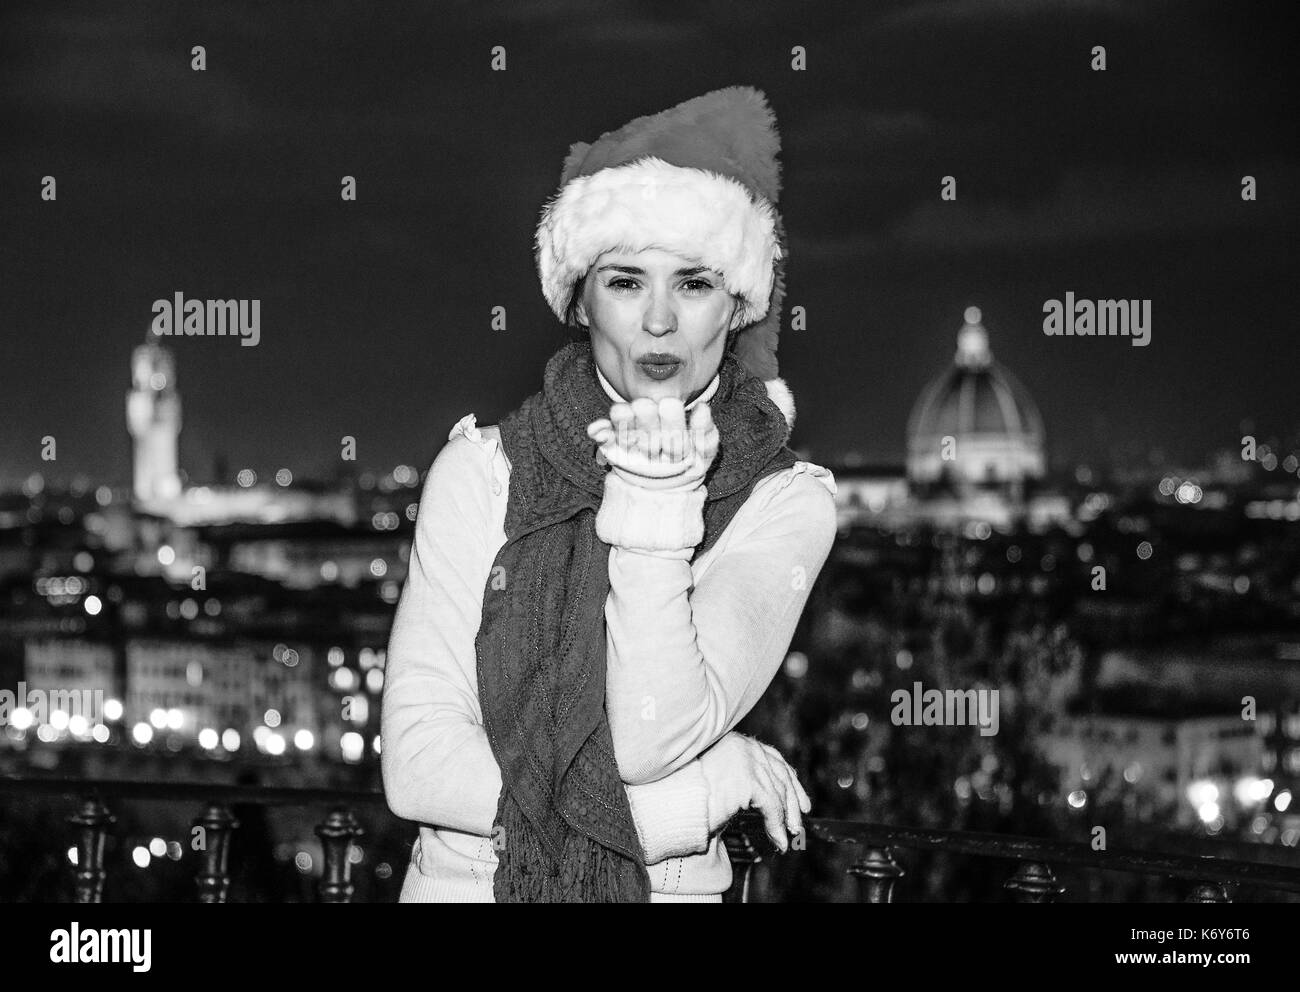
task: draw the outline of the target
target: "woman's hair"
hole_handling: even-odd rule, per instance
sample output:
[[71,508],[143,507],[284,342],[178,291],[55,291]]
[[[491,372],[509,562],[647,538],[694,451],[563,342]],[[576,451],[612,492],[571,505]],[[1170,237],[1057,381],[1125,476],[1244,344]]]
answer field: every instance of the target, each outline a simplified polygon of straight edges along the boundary
[[565,312],[565,324],[571,328],[575,328],[581,333],[589,333],[589,328],[582,327],[577,320],[577,306],[584,292],[586,283],[590,270],[576,281]]

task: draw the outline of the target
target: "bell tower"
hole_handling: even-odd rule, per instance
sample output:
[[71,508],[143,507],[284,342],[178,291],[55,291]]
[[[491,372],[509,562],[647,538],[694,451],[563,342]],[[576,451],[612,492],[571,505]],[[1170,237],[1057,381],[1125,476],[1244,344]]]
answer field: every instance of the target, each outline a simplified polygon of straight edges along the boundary
[[132,355],[132,387],[127,396],[127,425],[133,438],[133,489],[136,500],[145,501],[176,498],[181,492],[178,445],[181,422],[181,403],[176,387],[175,361],[171,351],[159,343],[150,331],[145,343],[135,348]]

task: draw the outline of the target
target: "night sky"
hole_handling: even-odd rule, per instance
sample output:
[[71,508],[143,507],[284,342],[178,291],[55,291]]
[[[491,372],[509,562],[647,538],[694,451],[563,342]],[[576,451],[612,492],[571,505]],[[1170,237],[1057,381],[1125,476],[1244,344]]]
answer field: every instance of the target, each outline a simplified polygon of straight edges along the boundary
[[[1039,400],[1055,465],[1108,457],[1130,461],[1155,449],[1194,465],[1210,450],[1235,445],[1244,427],[1285,440],[1299,425],[1296,277],[1300,262],[1295,37],[1288,5],[1000,0],[867,4],[869,13],[792,3],[696,4],[669,15],[657,4],[587,0],[450,3],[310,4],[4,2],[0,26],[0,485],[41,470],[50,479],[127,483],[130,451],[124,408],[131,348],[144,339],[155,298],[260,298],[261,344],[251,349],[230,338],[172,338],[185,413],[180,457],[194,482],[212,482],[216,455],[265,475],[283,464],[300,476],[333,473],[342,434],[357,437],[359,467],[427,466],[456,420],[470,411],[492,424],[539,386],[543,363],[568,335],[546,308],[532,263],[532,233],[569,145],[722,85],[751,84],[767,92],[783,135],[783,214],[790,240],[787,305],[807,308],[808,329],[783,333],[780,365],[800,407],[793,445],[829,462],[854,449],[873,461],[901,462],[907,413],[924,383],[950,361],[965,306],[982,307],[993,350]],[[1152,344],[1139,349],[1123,338],[1054,338],[1042,334],[1042,303],[1072,290],[1078,297],[1152,299]],[[958,201],[939,201],[942,176],[957,177]],[[1241,176],[1257,177],[1259,201],[1241,201]],[[40,461],[42,436],[57,438],[58,463]],[[508,71],[490,71],[492,45],[506,46]],[[341,176],[357,177],[358,201],[340,200]],[[40,200],[42,176],[57,177],[58,201]],[[807,47],[808,71],[790,70],[793,45]],[[1108,70],[1091,71],[1091,46],[1106,46]],[[191,71],[191,46],[206,46],[207,71]],[[490,329],[494,306],[507,307],[508,330]]]

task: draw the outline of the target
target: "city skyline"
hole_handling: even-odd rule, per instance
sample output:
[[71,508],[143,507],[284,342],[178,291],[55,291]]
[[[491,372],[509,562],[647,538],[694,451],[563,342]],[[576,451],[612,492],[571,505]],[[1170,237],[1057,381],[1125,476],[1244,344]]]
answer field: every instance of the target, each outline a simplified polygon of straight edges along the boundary
[[[233,461],[224,448],[213,449],[209,465],[186,460],[186,450],[212,448],[209,439],[187,440],[184,429],[179,431],[179,462],[175,467],[185,485],[268,485],[275,480],[279,486],[330,483],[346,476],[377,477],[393,470],[393,465],[369,463],[360,458],[341,460],[322,455],[313,463],[287,457],[265,460],[260,464]],[[114,488],[130,488],[131,458],[128,429],[131,416],[129,405],[121,421],[126,442],[119,460],[126,464],[112,470],[109,478],[95,478],[85,471],[59,466],[58,459],[40,460],[32,472],[40,476],[40,488],[51,485],[55,488],[108,485]],[[908,443],[904,440],[893,458],[873,458],[859,449],[842,450],[833,456],[823,455],[828,464],[849,470],[899,469],[905,461]],[[184,370],[176,358],[184,349],[173,346],[174,339],[186,337],[178,329],[173,335],[159,336],[148,330],[139,341],[159,344],[168,355],[169,389],[186,396],[185,415],[180,420],[190,420]],[[1143,452],[1131,451],[1127,459],[1113,457],[1087,461],[1093,468],[1155,469],[1176,463],[1167,450],[1156,447]],[[1216,455],[1241,447],[1235,432],[1218,446],[1180,462],[1186,468],[1208,468]],[[1284,436],[1296,442],[1292,447],[1274,431],[1257,437],[1259,443],[1271,443],[1279,461],[1300,449],[1300,420],[1294,432]],[[1053,452],[1051,424],[1045,432],[1048,474],[1069,474],[1070,468],[1086,462],[1066,459]],[[32,474],[12,473],[10,478],[0,470],[0,492],[27,488]],[[422,474],[441,444],[435,441],[427,459],[416,460],[414,470]],[[918,391],[921,395],[937,379],[942,377],[944,366],[938,366]],[[951,336],[956,345],[949,354],[949,364],[961,350],[960,333]],[[918,396],[907,407],[909,419],[917,413]],[[1253,430],[1250,420],[1239,423],[1237,432]],[[816,453],[817,446],[805,444],[796,446]],[[967,307],[965,313],[981,313],[978,307]],[[286,471],[291,482],[280,481]],[[251,473],[252,482],[243,481]],[[407,462],[398,460],[399,469]],[[1284,469],[1278,475],[1292,474]],[[201,331],[194,339],[205,337]]]

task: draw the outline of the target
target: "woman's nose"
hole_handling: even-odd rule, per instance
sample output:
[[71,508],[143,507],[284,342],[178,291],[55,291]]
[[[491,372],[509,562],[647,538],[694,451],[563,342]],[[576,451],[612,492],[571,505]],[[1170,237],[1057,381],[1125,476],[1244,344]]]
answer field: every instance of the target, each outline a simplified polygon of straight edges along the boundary
[[670,294],[664,291],[655,290],[651,293],[649,303],[643,318],[643,326],[646,331],[656,336],[660,336],[676,329],[676,315]]

